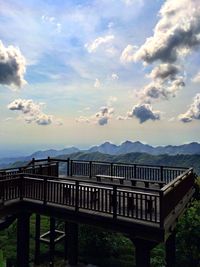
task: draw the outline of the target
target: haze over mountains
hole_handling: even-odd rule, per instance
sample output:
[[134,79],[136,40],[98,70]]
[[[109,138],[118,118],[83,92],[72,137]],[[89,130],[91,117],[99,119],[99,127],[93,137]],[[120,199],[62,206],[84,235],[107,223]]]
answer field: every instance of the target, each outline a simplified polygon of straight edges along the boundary
[[154,147],[150,145],[142,143],[138,141],[134,142],[126,141],[119,145],[116,145],[109,142],[106,142],[98,146],[94,146],[86,150],[81,150],[75,147],[70,147],[60,150],[51,149],[42,151],[37,151],[30,155],[24,157],[2,158],[0,160],[0,167],[3,167],[11,163],[18,161],[27,161],[33,158],[39,159],[39,158],[56,157],[62,155],[68,155],[79,152],[85,152],[90,153],[99,152],[103,154],[116,155],[131,153],[147,153],[152,155],[169,154],[167,155],[188,154],[200,154],[200,144],[196,142],[192,142],[192,143],[175,146],[170,145],[166,146],[160,146]]

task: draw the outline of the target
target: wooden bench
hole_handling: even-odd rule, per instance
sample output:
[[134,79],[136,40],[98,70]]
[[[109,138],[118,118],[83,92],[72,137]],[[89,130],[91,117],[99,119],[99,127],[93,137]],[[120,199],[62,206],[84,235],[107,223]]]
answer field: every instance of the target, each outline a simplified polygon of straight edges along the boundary
[[119,180],[120,184],[123,184],[125,179],[125,177],[116,176],[104,175],[98,174],[100,175],[96,175],[97,181],[101,181],[102,178],[111,180],[112,182],[115,178],[115,180]]
[[132,186],[136,186],[137,182],[143,182],[145,186],[145,188],[149,188],[149,184],[158,184],[161,190],[161,188],[167,183],[163,181],[152,180],[140,179],[138,179],[133,178],[129,181],[131,181]]

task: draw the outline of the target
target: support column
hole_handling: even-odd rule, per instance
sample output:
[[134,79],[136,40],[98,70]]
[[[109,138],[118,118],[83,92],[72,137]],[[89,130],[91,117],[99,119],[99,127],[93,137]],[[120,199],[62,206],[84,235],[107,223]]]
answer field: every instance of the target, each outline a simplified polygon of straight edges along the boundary
[[173,267],[175,266],[176,256],[175,258],[176,250],[176,234],[175,229],[170,235],[166,241],[165,243],[166,259],[166,267]]
[[39,214],[36,214],[35,221],[35,250],[34,261],[35,265],[39,265],[40,263],[40,223],[41,219]]
[[55,246],[55,218],[51,217],[50,218],[50,252],[49,250],[50,254],[50,262],[49,266],[52,267],[54,267],[54,262]]
[[28,267],[29,265],[29,244],[30,226],[30,214],[28,213],[23,212],[19,214],[17,220],[17,267]]
[[150,253],[154,246],[158,245],[157,244],[153,242],[145,240],[139,239],[132,239],[133,242],[135,246],[136,250],[136,267],[150,267]]
[[68,222],[67,225],[67,240],[68,240],[67,244],[67,248],[68,260],[69,264],[73,266],[73,265],[77,265],[78,261],[78,224],[70,222]]

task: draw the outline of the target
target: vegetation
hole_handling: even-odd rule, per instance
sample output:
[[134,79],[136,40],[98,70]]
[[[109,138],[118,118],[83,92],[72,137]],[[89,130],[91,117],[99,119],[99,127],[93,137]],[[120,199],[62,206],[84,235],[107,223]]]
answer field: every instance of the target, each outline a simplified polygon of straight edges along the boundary
[[[134,247],[131,241],[126,237],[118,233],[107,232],[103,229],[82,225],[80,227],[80,233],[79,240],[80,238],[79,249],[80,261],[86,263],[92,263],[99,266],[114,267],[129,267],[133,266],[135,256]],[[181,267],[185,266],[190,267],[200,267],[200,208],[200,200],[195,199],[180,220],[177,226],[177,267]],[[16,255],[16,222],[7,229],[0,232],[0,239],[1,251],[3,252],[4,258],[10,259],[11,262],[15,263]],[[160,267],[164,266],[164,245],[162,244],[156,247],[152,252],[152,267]],[[56,245],[57,252],[57,262],[56,266],[64,267],[63,256],[63,244]],[[34,250],[34,215],[31,218],[31,238],[30,245],[31,251],[30,250],[31,260],[33,260]],[[48,261],[48,247],[42,243],[41,248],[43,262]],[[43,233],[49,230],[49,221],[47,217],[42,217],[42,231]],[[1,267],[2,253],[0,253],[0,265]],[[62,229],[62,223],[59,223],[58,227]],[[40,265],[44,267],[49,265]]]

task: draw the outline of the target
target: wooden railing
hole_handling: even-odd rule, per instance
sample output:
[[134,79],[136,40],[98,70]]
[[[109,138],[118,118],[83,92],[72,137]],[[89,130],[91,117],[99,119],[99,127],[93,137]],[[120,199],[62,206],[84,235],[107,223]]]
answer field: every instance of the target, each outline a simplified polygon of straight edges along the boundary
[[[53,159],[32,160],[26,167],[0,170],[0,203],[5,203],[6,201],[18,199],[23,200],[23,199],[38,200],[45,204],[49,203],[62,205],[64,207],[73,207],[76,212],[80,211],[94,211],[100,214],[107,214],[114,218],[126,218],[154,223],[163,227],[165,219],[172,214],[185,196],[190,192],[194,185],[194,177],[193,170],[179,167],[155,166],[106,162]],[[115,176],[121,176],[128,180],[134,179],[151,181],[163,181],[167,184],[161,189],[143,188],[135,186],[130,186],[130,182],[125,185],[119,185],[115,183],[107,183],[97,182],[93,179],[89,180],[85,178],[91,178],[100,174]],[[64,180],[58,179],[59,173],[59,164],[66,164],[66,176]]]
[[14,168],[2,169],[0,171],[0,180],[3,179],[10,179],[16,176],[17,174],[22,173],[36,174],[52,176],[58,176],[58,162],[56,162],[50,161],[52,162],[37,164],[41,161],[36,162],[29,164],[26,166],[18,167]]
[[104,175],[117,176],[125,177],[126,180],[136,179],[160,181],[164,181],[166,184],[172,181],[189,169],[190,168],[178,167],[160,166],[136,164],[119,163],[107,162],[91,161],[71,160],[68,158],[67,160],[61,159],[52,158],[48,157],[47,159],[43,159],[37,160],[33,159],[25,166],[18,168],[6,169],[0,170],[0,179],[5,176],[10,177],[20,172],[40,174],[52,176],[58,176],[60,172],[60,168],[61,164],[65,164],[65,175],[72,177],[85,177],[92,178],[100,174]]
[[[164,181],[168,183],[173,180],[178,176],[185,172],[189,168],[179,167],[157,166],[147,165],[135,164],[117,163],[103,162],[93,161],[89,161],[71,160],[69,159],[64,162],[67,162],[67,172],[68,176],[83,176],[91,178],[97,175],[101,174],[113,176],[118,176],[125,177],[127,181],[133,179],[131,178],[138,179],[160,181]],[[57,159],[52,159],[55,160]]]
[[162,199],[160,208],[161,210],[161,223],[164,224],[164,219],[172,213],[175,213],[175,209],[179,203],[180,204],[183,200],[184,198],[188,193],[192,193],[191,190],[194,189],[195,178],[195,174],[193,173],[193,169],[191,168],[183,173],[183,174],[179,176],[174,180],[169,183],[160,190],[160,194],[161,198]]
[[65,208],[69,207],[74,208],[75,212],[82,211],[80,212],[95,211],[94,217],[97,213],[103,216],[106,214],[111,216],[114,219],[127,218],[142,221],[154,223],[159,226],[163,227],[165,219],[174,211],[176,207],[193,187],[194,183],[194,174],[190,168],[162,189],[156,189],[135,187],[104,183],[85,180],[81,180],[77,178],[71,179],[58,180],[57,177],[52,177],[36,174],[26,173],[16,174],[15,177],[8,179],[0,180],[0,202],[5,203],[6,201],[18,199],[23,200],[39,201],[43,204],[55,204],[60,205]]
[[22,200],[39,200],[43,204],[58,204],[64,207],[73,207],[75,212],[82,211],[94,211],[99,213],[100,215],[107,214],[115,219],[124,217],[127,218],[159,224],[160,220],[159,214],[160,210],[159,205],[159,190],[147,189],[143,192],[140,188],[125,187],[120,185],[103,183],[74,180],[61,180],[51,179],[47,176],[44,176],[32,174],[20,174],[20,177],[0,181],[0,186],[3,190],[0,191],[0,198],[5,202],[9,200],[20,198]]

